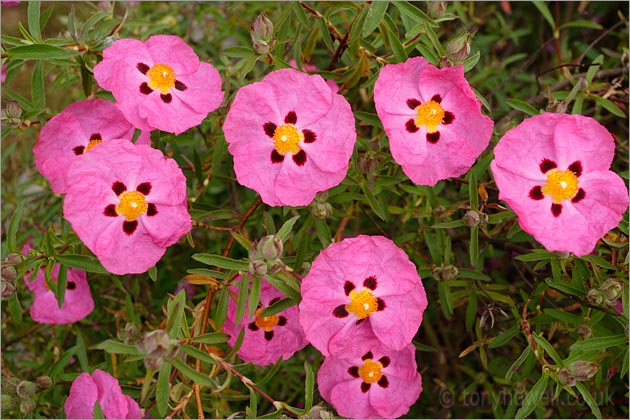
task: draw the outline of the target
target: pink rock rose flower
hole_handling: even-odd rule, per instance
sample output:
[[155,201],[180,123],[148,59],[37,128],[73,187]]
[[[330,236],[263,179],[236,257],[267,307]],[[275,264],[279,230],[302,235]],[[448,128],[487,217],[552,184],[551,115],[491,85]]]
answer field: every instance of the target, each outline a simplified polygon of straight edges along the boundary
[[[44,269],[40,269],[35,278],[31,281],[28,275],[24,277],[26,286],[33,292],[33,303],[30,309],[30,315],[33,320],[39,323],[50,324],[63,324],[74,323],[88,316],[94,310],[94,304],[87,280],[85,271],[77,269],[69,268],[67,270],[66,291],[64,297],[64,302],[61,308],[59,308],[57,299],[54,293],[48,287],[45,280]],[[59,265],[55,264],[52,273],[52,279],[56,282],[58,277],[59,269]]]
[[349,104],[344,97],[334,92],[320,76],[307,74],[293,69],[282,69],[270,73],[263,80],[244,87],[238,91],[228,114],[223,128],[230,152],[234,158],[234,169],[239,183],[258,192],[265,203],[272,206],[288,205],[293,206],[309,205],[317,193],[337,185],[344,179],[356,139],[354,117]]
[[102,370],[96,369],[93,374],[83,373],[74,380],[71,386],[69,395],[65,402],[64,406],[65,414],[68,419],[90,419],[94,418],[94,406],[97,401],[106,419],[138,419],[142,418],[142,412],[137,402],[123,393],[117,380],[108,373]]
[[85,245],[95,254],[106,269],[114,274],[143,273],[157,263],[164,253],[166,248],[176,242],[191,229],[191,219],[187,211],[186,179],[175,160],[165,157],[161,152],[146,145],[137,145],[125,140],[113,140],[101,144],[73,163],[67,174],[67,194],[64,204],[64,215]]
[[[132,140],[135,128],[126,119],[114,103],[101,99],[91,99],[77,102],[69,105],[59,114],[55,116],[46,123],[41,130],[38,142],[33,149],[35,163],[40,173],[48,179],[54,192],[61,194],[65,193],[66,185],[65,176],[72,162],[102,142],[114,139],[123,139]],[[150,144],[150,137],[149,132],[143,132],[137,140],[137,144]]]
[[200,124],[207,115],[219,107],[223,100],[220,75],[212,65],[200,61],[193,49],[177,36],[163,35],[154,35],[144,42],[132,39],[120,39],[103,51],[103,60],[94,67],[94,76],[101,87],[112,92],[126,118],[135,126],[143,130],[157,129],[178,134]]
[[615,146],[613,137],[605,128],[592,118],[579,115],[544,113],[527,119],[506,133],[494,149],[495,158],[491,166],[499,192],[499,198],[507,202],[517,216],[521,228],[530,234],[548,250],[570,252],[582,256],[592,252],[598,240],[610,230],[616,227],[628,205],[628,192],[622,179],[609,169],[614,157]]
[[391,153],[407,175],[414,183],[422,185],[433,185],[444,179],[461,175],[470,169],[476,159],[489,143],[492,133],[493,123],[491,119],[481,114],[481,105],[465,78],[462,66],[439,69],[428,63],[424,57],[413,57],[403,63],[386,65],[380,72],[374,88],[374,99],[377,113],[389,138]]
[[[226,320],[223,327],[225,332],[230,335],[229,344],[234,345],[242,327],[246,328],[242,344],[237,353],[242,360],[258,365],[267,365],[277,362],[281,356],[286,361],[296,352],[302,349],[308,344],[298,320],[298,310],[296,305],[274,315],[262,317],[261,313],[263,309],[285,297],[274,287],[263,278],[261,283],[260,302],[253,319],[249,317],[247,308],[239,326],[235,326],[236,314],[236,300],[230,298]],[[230,290],[238,295],[238,288],[231,285]],[[236,282],[242,281],[242,277],[238,276]]]
[[373,348],[360,356],[350,357],[343,355],[336,357],[330,356],[325,359],[318,373],[317,378],[318,387],[323,398],[332,405],[340,416],[354,418],[396,418],[405,414],[418,398],[422,390],[422,380],[417,371],[414,346],[410,344],[398,351],[389,350],[379,346]]
[[299,306],[300,321],[308,341],[324,354],[339,357],[361,356],[371,348],[381,344],[388,349],[401,350],[411,342],[422,320],[427,301],[422,283],[415,266],[404,252],[386,237],[361,235],[332,244],[320,253],[313,263],[310,272],[303,280],[301,288],[302,300]]

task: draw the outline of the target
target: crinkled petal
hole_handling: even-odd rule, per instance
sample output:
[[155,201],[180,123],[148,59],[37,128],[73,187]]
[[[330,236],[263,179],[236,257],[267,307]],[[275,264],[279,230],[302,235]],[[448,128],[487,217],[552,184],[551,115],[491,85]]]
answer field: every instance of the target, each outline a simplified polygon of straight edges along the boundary
[[188,75],[197,71],[199,67],[200,62],[198,57],[194,50],[179,37],[171,35],[155,35],[147,39],[144,44],[153,60],[153,64],[168,64],[174,70],[176,77]]
[[73,382],[70,389],[69,395],[64,404],[64,409],[67,419],[90,419],[94,417],[94,405],[98,398],[98,389],[96,384],[92,378],[88,373],[81,373]]
[[142,417],[142,412],[137,402],[129,396],[125,395],[124,397],[127,402],[127,419],[141,419]]
[[145,44],[139,40],[129,39],[119,39],[103,51],[103,60],[96,65],[93,70],[94,76],[98,84],[104,89],[112,92],[117,100],[121,101],[125,91],[134,91],[139,95],[139,85],[147,79],[136,67],[138,63],[143,63],[151,67],[154,63],[152,58]]
[[[171,94],[171,103],[166,103],[161,99],[161,90],[156,90],[145,96],[144,100],[139,102],[138,114],[140,118],[144,120],[151,129],[158,129],[164,131],[173,133],[177,135],[187,130],[200,124],[203,120],[207,116],[208,112],[199,113],[193,109],[176,94]],[[189,98],[192,103],[193,99]]]
[[275,190],[275,181],[282,167],[271,162],[271,154],[274,149],[273,143],[266,141],[260,141],[262,142],[245,144],[237,143],[230,144],[228,148],[229,152],[233,155],[234,169],[239,183],[258,192],[264,202],[270,205],[282,205],[282,202],[277,198]]
[[[554,134],[554,141],[558,166],[564,169],[576,161],[581,161],[585,173],[600,170],[608,170],[614,158],[615,143],[612,136],[605,127],[592,118],[575,114],[547,114],[544,117],[538,116],[529,119],[539,123],[549,118],[556,123]],[[549,116],[553,116],[552,120]]]
[[201,62],[197,71],[188,75],[177,76],[177,80],[180,81],[186,85],[186,90],[182,91],[175,89],[170,89],[170,93],[174,96],[177,97],[195,112],[206,115],[219,107],[223,100],[224,94],[221,90],[222,80],[217,70],[211,65],[205,62]]
[[122,419],[127,418],[128,410],[128,402],[126,397],[123,393],[117,380],[108,373],[99,369],[93,371],[92,377],[98,389],[98,400],[101,407],[102,411],[106,418],[111,419]]

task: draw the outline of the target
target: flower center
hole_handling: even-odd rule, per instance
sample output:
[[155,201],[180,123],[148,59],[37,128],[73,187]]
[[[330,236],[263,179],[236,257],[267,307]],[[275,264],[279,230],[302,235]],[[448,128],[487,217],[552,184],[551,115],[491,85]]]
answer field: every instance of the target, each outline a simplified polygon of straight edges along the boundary
[[547,195],[551,195],[554,203],[558,204],[565,200],[574,198],[578,191],[579,180],[574,172],[570,170],[562,170],[552,169],[547,172],[547,183],[542,188],[542,192]]
[[433,100],[427,102],[416,107],[417,116],[415,120],[416,126],[426,125],[428,133],[436,132],[439,124],[442,123],[445,115],[445,110],[439,103]]
[[275,148],[280,155],[285,155],[287,153],[297,154],[300,150],[298,143],[304,139],[304,135],[292,124],[283,124],[276,128],[273,134],[273,139]]
[[169,92],[169,89],[175,86],[176,78],[174,70],[170,66],[166,64],[155,64],[146,74],[149,78],[148,84],[150,88],[155,89],[160,89],[164,95]]
[[364,319],[374,312],[378,310],[378,302],[376,298],[369,289],[365,288],[360,292],[354,290],[350,292],[349,296],[351,300],[349,304],[345,306],[348,311],[353,313],[360,319]]
[[124,192],[119,196],[120,200],[119,204],[115,208],[117,213],[124,216],[129,221],[134,221],[138,217],[146,213],[148,209],[148,205],[146,202],[145,196],[141,193],[137,191],[127,191],[129,192]]
[[103,142],[99,139],[91,139],[85,148],[83,152],[83,154],[87,153],[90,150],[97,145]]
[[261,328],[266,332],[272,331],[273,327],[279,324],[279,316],[273,315],[262,317],[261,314],[263,308],[257,308],[255,316],[255,325],[260,328]]
[[359,367],[359,374],[365,383],[371,384],[377,382],[381,379],[382,375],[383,364],[377,360],[376,362],[371,359],[366,359],[361,367]]

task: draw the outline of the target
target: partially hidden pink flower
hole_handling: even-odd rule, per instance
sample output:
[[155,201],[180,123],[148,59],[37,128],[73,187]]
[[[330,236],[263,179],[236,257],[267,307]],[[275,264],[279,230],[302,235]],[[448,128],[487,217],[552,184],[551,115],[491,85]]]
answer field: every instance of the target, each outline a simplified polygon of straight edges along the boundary
[[[76,322],[88,316],[94,310],[94,304],[87,280],[85,271],[77,269],[67,268],[66,290],[62,307],[59,308],[57,299],[54,293],[48,287],[45,280],[44,269],[41,268],[33,280],[29,280],[29,275],[24,277],[26,286],[33,292],[33,301],[30,311],[30,315],[33,320],[39,323],[50,324],[66,324]],[[52,278],[55,283],[57,282],[60,266],[56,263],[52,272]]]
[[481,113],[481,105],[465,78],[462,66],[439,69],[428,63],[424,57],[413,57],[403,63],[386,65],[380,72],[374,88],[374,99],[377,112],[389,139],[391,153],[407,175],[414,183],[422,185],[433,185],[444,179],[461,175],[466,172],[489,143],[492,133],[493,121]]
[[[40,173],[48,179],[54,192],[59,193],[65,193],[66,187],[65,176],[72,162],[88,152],[98,144],[115,139],[123,139],[132,140],[135,130],[114,103],[101,99],[91,99],[77,102],[69,105],[59,114],[55,116],[46,123],[41,130],[38,142],[33,149],[35,163]],[[150,144],[150,133],[144,131],[137,140],[137,144]]]
[[187,210],[186,179],[174,159],[165,157],[162,152],[147,145],[137,145],[125,140],[113,140],[101,144],[73,163],[67,174],[67,193],[64,203],[64,215],[85,245],[95,254],[106,269],[114,274],[143,273],[156,264],[165,252],[166,248],[176,242],[191,229],[191,220]]
[[326,358],[318,372],[317,379],[318,387],[322,397],[332,405],[340,416],[354,418],[396,418],[405,414],[418,398],[422,390],[422,379],[417,370],[414,345],[410,344],[400,350],[394,351],[378,346],[372,347],[362,355],[351,357],[344,355],[338,357],[330,356]]
[[317,193],[337,185],[344,179],[356,139],[354,117],[349,104],[343,96],[333,92],[320,76],[307,74],[293,69],[282,69],[270,73],[263,80],[241,88],[237,93],[223,127],[229,151],[234,156],[234,169],[239,183],[258,192],[265,203],[273,206],[286,205],[295,206],[308,205]]
[[83,373],[74,380],[71,386],[69,395],[65,402],[64,407],[65,414],[68,419],[90,419],[94,418],[94,407],[97,401],[106,419],[138,419],[142,418],[142,412],[137,402],[130,397],[124,394],[117,380],[107,372],[97,369],[91,374]]
[[[251,362],[257,365],[267,365],[277,362],[280,357],[287,361],[294,353],[303,348],[308,344],[298,320],[298,308],[294,306],[272,315],[263,317],[261,313],[264,309],[283,298],[283,294],[274,287],[263,278],[261,282],[260,301],[254,317],[250,318],[247,308],[239,325],[235,325],[236,319],[236,300],[230,298],[226,320],[223,327],[225,332],[230,335],[229,344],[234,345],[242,327],[245,330],[242,344],[237,353],[241,359],[247,362]],[[238,287],[231,286],[230,291],[237,295]],[[236,279],[237,283],[244,280],[240,276]]]
[[11,7],[16,6],[20,4],[20,2],[19,0],[15,1],[4,0],[0,2],[1,5],[7,7]]
[[615,146],[613,137],[605,128],[592,118],[579,115],[544,113],[527,119],[506,133],[494,149],[495,158],[491,164],[492,171],[499,190],[499,198],[507,202],[518,217],[519,226],[550,251],[572,252],[579,257],[592,252],[598,240],[610,230],[616,227],[628,205],[628,192],[622,179],[609,169],[613,159]]
[[361,235],[332,244],[322,251],[314,261],[309,273],[303,280],[301,288],[302,300],[299,306],[300,314],[300,323],[304,329],[307,340],[325,355],[332,355],[336,357],[351,357],[363,354],[371,348],[381,344],[388,349],[401,350],[411,342],[422,320],[427,301],[422,283],[415,266],[405,253],[386,237]]
[[218,108],[223,100],[220,74],[210,63],[200,62],[193,49],[177,36],[163,35],[154,35],[144,42],[132,39],[120,39],[103,51],[103,60],[94,67],[94,76],[101,87],[112,92],[126,118],[136,127],[145,130],[157,129],[178,134],[200,124],[208,113]]
[[2,64],[1,66],[0,73],[0,83],[4,83],[6,79],[7,74],[6,73],[6,64]]

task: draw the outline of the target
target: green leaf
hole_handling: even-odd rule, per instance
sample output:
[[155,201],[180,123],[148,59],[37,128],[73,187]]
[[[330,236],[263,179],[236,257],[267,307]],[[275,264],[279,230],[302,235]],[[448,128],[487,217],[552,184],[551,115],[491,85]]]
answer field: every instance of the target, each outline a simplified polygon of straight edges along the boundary
[[157,272],[157,266],[153,266],[147,271],[147,275],[148,273],[150,279],[154,282],[157,282],[158,277]]
[[139,350],[135,346],[123,343],[119,341],[112,339],[108,339],[90,348],[93,349],[103,350],[111,354],[126,354],[135,355],[140,354]]
[[348,42],[350,46],[354,46],[358,45],[358,42],[361,37],[361,32],[368,14],[369,8],[365,3],[361,9],[360,13],[356,19],[353,22],[350,30],[350,34]]
[[518,369],[527,359],[531,355],[533,355],[533,351],[530,345],[525,349],[508,370],[505,377],[505,381],[508,383],[511,383],[511,379],[514,374]]
[[575,20],[570,22],[565,23],[559,26],[559,30],[570,28],[589,28],[598,30],[602,30],[604,28],[600,24],[590,20]]
[[[31,85],[31,95],[33,104],[36,109],[41,110],[45,108],[46,101],[44,88],[43,69],[43,61],[37,61],[34,66],[33,71]],[[32,1],[29,5],[33,3],[40,3]]]
[[243,275],[240,282],[239,288],[239,292],[237,300],[237,304],[235,325],[239,325],[245,312],[245,308],[248,300],[249,284],[248,277],[247,275]]
[[298,304],[298,302],[288,298],[284,298],[277,301],[268,307],[264,308],[260,315],[263,317],[274,315],[289,308]]
[[555,22],[549,9],[547,5],[544,1],[534,1],[533,3],[534,5],[548,22],[551,28],[555,33],[556,25],[555,27]]
[[106,419],[106,418],[103,412],[100,404],[97,399],[97,401],[95,401],[93,411],[93,418],[96,419]]
[[252,419],[258,417],[257,412],[257,394],[255,390],[249,385],[245,384],[249,390],[250,398],[249,400],[249,404],[246,408],[246,418],[248,418]]
[[182,288],[174,298],[169,300],[167,304],[167,320],[166,331],[171,338],[180,338],[180,327],[182,324],[182,319],[185,315],[186,295],[186,291]]
[[207,265],[215,266],[221,268],[229,270],[240,271],[249,271],[249,265],[247,261],[230,259],[219,255],[211,254],[199,253],[191,255],[193,259]]
[[361,182],[359,185],[370,206],[374,212],[381,220],[386,221],[386,216],[381,206],[367,184],[365,182]]
[[434,348],[430,346],[414,341],[412,343],[416,349],[416,350],[426,352],[435,352],[438,351]]
[[511,339],[519,334],[519,329],[518,325],[516,325],[496,336],[488,346],[489,349],[496,348],[501,346],[510,341]]
[[591,98],[601,106],[607,110],[614,115],[622,118],[626,117],[625,113],[616,105],[611,101],[605,98],[593,94],[590,98]]
[[479,245],[478,240],[479,230],[479,226],[472,226],[470,233],[470,239],[469,250],[470,262],[473,267],[476,267],[479,254]]
[[224,333],[218,332],[208,333],[204,334],[194,337],[190,340],[191,342],[209,344],[221,344],[227,342],[229,338],[229,335]]
[[388,39],[396,60],[396,62],[402,62],[406,61],[408,56],[403,45],[398,38],[398,35],[392,31],[387,30]]
[[424,23],[430,26],[435,27],[440,26],[432,20],[428,15],[418,8],[410,3],[406,1],[396,1],[392,3],[398,8],[400,12],[413,20],[417,22]]
[[288,298],[292,300],[297,302],[301,301],[301,296],[299,290],[294,287],[287,282],[286,275],[284,278],[274,274],[267,274],[265,278],[276,288],[281,292]]
[[461,227],[465,226],[463,219],[457,219],[457,220],[446,222],[438,223],[431,226],[431,228],[436,229],[444,229]]
[[7,57],[14,60],[42,60],[65,59],[69,59],[80,54],[76,51],[45,44],[33,44],[31,45],[27,45],[19,46],[6,50]]
[[476,318],[477,312],[477,294],[473,291],[470,295],[467,306],[466,311],[466,316],[465,320],[466,330],[470,331],[474,322]]
[[201,160],[197,151],[194,147],[193,149],[193,163],[194,173],[198,182],[200,186],[203,185],[204,179]]
[[557,352],[553,347],[545,338],[535,333],[532,336],[534,340],[539,347],[543,348],[546,353],[553,359],[556,364],[562,365],[562,359]]
[[332,234],[329,227],[327,221],[319,219],[315,219],[314,223],[315,225],[315,229],[317,236],[321,243],[323,248],[327,248],[332,242]]
[[506,99],[506,103],[512,108],[520,111],[530,116],[534,116],[539,114],[540,112],[535,108],[531,105],[521,100],[515,99],[509,98],[511,99]]
[[7,231],[7,247],[10,252],[19,252],[16,242],[17,234],[22,216],[24,207],[25,201],[19,201],[15,211],[12,216]]
[[36,41],[40,42],[42,41],[40,25],[40,13],[41,1],[29,1],[27,10],[29,31],[31,35]]
[[284,243],[288,238],[295,224],[300,217],[299,215],[293,217],[285,222],[282,226],[278,231],[277,234]]
[[169,362],[176,368],[185,376],[201,386],[212,388],[216,387],[216,385],[208,376],[201,373],[195,370],[175,357],[171,362]]
[[192,357],[206,363],[212,364],[216,364],[216,360],[212,356],[206,352],[198,349],[195,347],[188,345],[182,345],[181,348],[182,351]]
[[595,350],[602,351],[609,347],[621,346],[622,345],[627,345],[627,339],[625,334],[613,336],[592,338],[575,342],[570,348],[570,350],[575,351],[588,351]]
[[304,412],[309,413],[313,405],[314,381],[314,375],[313,370],[307,360],[304,363],[304,370],[306,375],[305,382],[305,401]]
[[17,292],[14,292],[9,299],[8,304],[9,302],[9,307],[10,313],[16,325],[18,325],[22,322],[23,316],[22,308],[19,301]]
[[67,284],[67,266],[60,264],[59,269],[57,276],[57,280],[55,284],[55,294],[58,305],[58,309],[62,307],[64,302]]
[[544,309],[544,314],[551,316],[553,318],[561,321],[579,325],[585,322],[584,317],[577,315],[564,311],[551,308],[546,308],[548,309]]
[[509,219],[515,217],[515,213],[512,211],[505,211],[498,213],[489,215],[488,220],[488,224],[495,224],[502,223],[504,220]]
[[156,392],[156,405],[159,417],[164,418],[167,412],[169,399],[170,397],[169,390],[171,370],[171,363],[164,363],[161,367],[159,371]]
[[453,299],[450,290],[450,288],[445,282],[441,281],[438,284],[438,291],[439,301],[443,312],[446,318],[449,319],[453,316]]
[[588,69],[585,77],[586,81],[589,85],[592,83],[594,77],[599,70],[601,65],[603,62],[604,56],[601,54],[594,59]]
[[88,272],[103,274],[110,274],[102,265],[96,257],[84,255],[76,254],[59,254],[54,256],[56,261],[69,267],[78,268]]
[[260,301],[261,279],[259,276],[252,276],[252,282],[251,293],[249,299],[248,306],[250,320],[254,318],[254,317]]
[[217,330],[221,328],[226,318],[229,300],[229,295],[227,286],[219,292],[219,295],[215,314],[214,319]]
[[361,37],[365,38],[369,35],[378,27],[379,23],[383,20],[388,7],[389,3],[388,1],[379,1],[375,2],[372,2],[369,6],[367,15],[361,33]]
[[473,270],[464,268],[458,268],[459,273],[459,277],[462,278],[473,279],[483,281],[491,281],[491,278],[487,275],[478,271]]
[[242,58],[246,58],[250,57],[255,54],[251,47],[239,46],[233,46],[223,49],[222,53],[229,57]]
[[374,127],[382,127],[382,124],[380,120],[377,115],[377,114],[359,111],[358,111],[354,113],[356,118],[360,121]]
[[465,73],[473,69],[476,65],[480,59],[481,55],[480,51],[476,51],[478,52],[468,57],[463,63],[464,71]]
[[521,407],[516,414],[515,418],[520,419],[525,418],[531,414],[536,407],[540,403],[543,394],[547,387],[549,377],[543,373],[538,382],[534,385],[529,393],[525,397],[522,403]]
[[582,396],[589,407],[590,407],[593,414],[596,418],[601,419],[602,415],[596,402],[591,394],[586,387],[582,382],[576,382],[575,386]]

